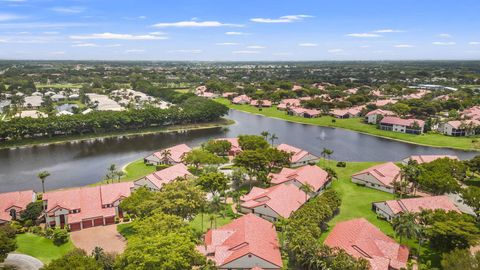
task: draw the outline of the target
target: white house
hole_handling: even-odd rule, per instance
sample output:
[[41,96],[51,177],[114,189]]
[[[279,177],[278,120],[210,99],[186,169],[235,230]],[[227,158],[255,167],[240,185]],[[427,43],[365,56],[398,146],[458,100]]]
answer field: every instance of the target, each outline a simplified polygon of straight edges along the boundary
[[367,187],[383,191],[390,193],[394,193],[394,182],[400,180],[400,175],[401,169],[396,165],[392,162],[389,162],[377,165],[352,175],[351,180],[352,182],[363,185]]

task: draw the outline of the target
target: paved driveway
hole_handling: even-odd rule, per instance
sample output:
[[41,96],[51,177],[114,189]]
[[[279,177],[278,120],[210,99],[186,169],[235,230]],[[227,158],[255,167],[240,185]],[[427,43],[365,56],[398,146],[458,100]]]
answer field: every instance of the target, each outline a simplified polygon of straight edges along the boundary
[[[39,260],[33,257],[24,254],[10,253],[7,258],[3,264],[6,266],[13,266],[18,270],[37,270],[43,267],[43,263]],[[0,262],[0,266],[2,265]]]
[[101,226],[85,229],[79,231],[71,232],[70,234],[72,241],[75,246],[84,250],[90,254],[94,248],[98,246],[103,248],[107,252],[122,253],[126,246],[126,240],[118,232],[116,228],[116,224],[113,225]]

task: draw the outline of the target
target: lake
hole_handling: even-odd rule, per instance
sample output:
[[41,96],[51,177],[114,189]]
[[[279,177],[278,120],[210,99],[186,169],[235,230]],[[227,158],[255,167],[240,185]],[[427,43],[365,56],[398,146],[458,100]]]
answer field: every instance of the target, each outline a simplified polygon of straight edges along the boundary
[[85,141],[10,149],[0,149],[0,192],[29,189],[41,191],[41,184],[36,175],[43,170],[49,171],[51,175],[46,182],[46,190],[61,188],[86,185],[97,182],[103,179],[111,163],[121,167],[130,162],[144,157],[154,151],[181,143],[185,143],[192,147],[197,146],[212,138],[233,137],[243,134],[258,134],[263,131],[268,131],[275,134],[280,138],[274,143],[287,143],[307,150],[319,156],[324,147],[334,150],[331,158],[340,161],[397,161],[414,154],[445,154],[456,155],[463,159],[470,158],[480,153],[458,150],[436,148],[421,146],[380,138],[346,130],[293,123],[237,111],[231,110],[228,116],[237,123],[226,128],[218,128],[180,132],[164,133],[97,139]]

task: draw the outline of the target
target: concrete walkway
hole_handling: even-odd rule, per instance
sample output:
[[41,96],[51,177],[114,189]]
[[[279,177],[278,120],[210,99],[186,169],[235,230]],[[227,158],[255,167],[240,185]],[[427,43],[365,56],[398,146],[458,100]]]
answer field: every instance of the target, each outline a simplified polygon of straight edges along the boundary
[[3,264],[6,266],[13,266],[18,270],[37,270],[43,267],[44,265],[41,261],[33,257],[24,254],[10,253],[7,258]]

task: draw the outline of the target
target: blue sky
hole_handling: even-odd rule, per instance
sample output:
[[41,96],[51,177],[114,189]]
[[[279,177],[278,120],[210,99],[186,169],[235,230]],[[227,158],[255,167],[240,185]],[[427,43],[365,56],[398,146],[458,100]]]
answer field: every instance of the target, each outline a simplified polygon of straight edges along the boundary
[[232,60],[378,60],[453,59],[480,59],[480,1],[476,0],[247,0],[161,0],[157,1],[129,0],[0,0],[0,59],[61,59],[94,60],[204,60],[209,61]]

